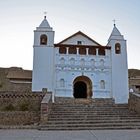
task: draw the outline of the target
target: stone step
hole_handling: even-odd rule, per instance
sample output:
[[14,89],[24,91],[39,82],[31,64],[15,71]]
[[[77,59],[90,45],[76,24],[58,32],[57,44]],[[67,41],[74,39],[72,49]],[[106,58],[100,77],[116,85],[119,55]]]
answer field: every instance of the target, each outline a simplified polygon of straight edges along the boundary
[[49,115],[53,116],[57,116],[55,115],[59,116],[63,116],[61,115],[66,116],[70,116],[68,115],[73,116],[78,115],[82,116],[93,115],[91,116],[98,115],[127,115],[125,116],[130,115],[135,115],[137,114],[132,114],[125,112],[120,113],[116,112],[90,112],[92,113],[88,112],[74,112],[76,113],[68,112],[62,112],[64,113],[61,112],[57,113],[53,112]]
[[138,122],[134,123],[103,123],[87,124],[59,124],[55,125],[49,124],[51,125],[47,124],[49,125],[40,125],[40,129],[43,130],[89,130],[93,129],[91,130],[97,129],[95,130],[102,129],[123,129],[121,128],[126,129],[133,129],[135,128],[140,129],[140,123],[136,123]]
[[117,110],[121,109],[119,110],[128,109],[128,107],[118,107],[108,106],[104,107],[90,106],[52,106],[52,109],[55,109],[53,110],[58,109],[71,109],[80,110],[84,109],[82,110],[88,109],[89,110],[93,109],[98,110],[106,110],[119,109]]
[[55,107],[64,107],[62,108],[69,107],[92,107],[97,108],[95,107],[100,108],[113,108],[111,107],[116,108],[128,108],[128,106],[123,106],[113,105],[103,106],[89,105],[77,104],[79,105],[75,104],[51,104]]
[[[128,118],[122,117],[117,117],[119,118],[115,117],[103,117],[89,118],[77,118],[79,117],[75,118],[74,119],[76,121],[82,121],[87,120],[94,121],[98,120],[96,121],[101,120],[115,120],[113,119],[118,120],[122,120],[129,119],[131,121],[135,120],[139,120],[140,121],[139,117],[126,117]],[[48,122],[49,121],[73,121],[73,119],[73,118],[49,118]]]
[[125,114],[130,115],[128,114],[132,115],[136,115],[138,113],[127,111],[129,110],[120,111],[116,110],[112,111],[79,111],[81,110],[77,111],[67,111],[63,110],[65,111],[53,111],[49,113],[52,114],[60,114],[58,115],[63,114],[94,114],[92,115],[97,114],[115,114],[113,115],[119,114],[117,115],[121,114]]
[[57,116],[65,115],[69,116],[70,115],[77,115],[81,116],[79,115],[83,116],[81,115],[92,116],[98,116],[96,115],[103,116],[101,115],[105,116],[103,115],[114,116],[139,116],[140,118],[140,114],[138,114],[134,112],[90,112],[92,113],[88,112],[57,112],[59,113],[55,112],[51,112],[50,114],[51,116],[54,115],[59,115]]
[[92,99],[81,99],[83,98],[79,99],[78,99],[67,97],[63,98],[65,97],[56,97],[55,99],[55,103],[76,103],[76,104],[80,103],[84,104],[84,103],[88,104],[86,103],[98,103],[99,102],[103,103],[114,104],[114,100],[112,98],[104,99],[103,98],[97,99],[96,98]]
[[89,108],[91,107],[87,108],[89,107],[83,108],[78,108],[74,107],[76,108],[72,107],[74,108],[70,107],[66,107],[68,108],[52,108],[54,112],[55,111],[115,111],[113,110],[118,111],[124,111],[129,109],[127,108],[112,108],[114,107],[110,108]]
[[53,130],[57,131],[62,130],[66,131],[69,130],[115,130],[130,129],[140,129],[140,126],[137,126],[133,125],[135,126],[129,125],[131,126],[127,125],[129,126],[114,126],[116,127],[112,126],[109,126],[105,127],[107,126],[101,127],[55,127],[57,126],[51,127],[47,127],[43,126],[45,127],[39,126],[38,129],[44,131],[51,130],[49,131]]
[[52,109],[49,115],[48,116],[48,122],[46,122],[42,123],[39,127],[39,129],[44,130],[88,130],[93,129],[91,130],[98,129],[129,129],[140,128],[140,115],[139,115],[135,112],[129,111],[128,106],[128,104],[115,104],[113,99],[81,99],[63,98],[59,97],[61,98],[56,98],[56,102],[52,104]]
[[86,120],[84,119],[91,120],[106,120],[110,119],[110,120],[114,118],[118,120],[119,119],[140,119],[140,117],[134,116],[129,117],[131,116],[94,116],[96,117],[90,116],[62,116],[64,117],[58,116],[53,116],[49,117],[49,120],[52,120],[50,119],[54,120],[70,120],[68,119],[75,120]]
[[64,114],[58,113],[52,113],[48,116],[52,116],[50,117],[54,116],[58,116],[63,117],[64,116],[65,117],[72,116],[70,117],[75,116],[73,117],[78,116],[82,116],[80,117],[88,116],[86,117],[90,116],[94,117],[99,116],[99,117],[106,116],[111,116],[109,117],[118,116],[127,116],[125,117],[130,116],[135,116],[139,117],[139,116],[135,114],[121,113],[117,114],[119,113],[113,113],[115,112],[111,113],[62,113]]
[[57,121],[59,120],[55,121],[51,121],[49,120],[47,124],[47,125],[52,124],[57,124],[55,125],[59,124],[63,124],[61,125],[66,124],[88,124],[86,125],[90,124],[94,124],[93,125],[97,123],[133,123],[131,122],[135,123],[138,122],[136,123],[140,123],[140,119],[134,119],[136,120],[132,119],[134,120],[127,119],[123,119],[125,120],[81,120],[83,121],[79,120],[66,120],[68,121],[61,120]]
[[53,112],[58,112],[59,114],[59,112],[63,113],[64,112],[88,112],[86,113],[91,112],[126,112],[130,113],[128,112],[132,113],[136,113],[134,111],[130,111],[127,109],[120,110],[116,109],[112,110],[114,109],[108,110],[99,110],[93,109],[87,110],[89,109],[85,110],[87,109],[82,110],[84,109],[79,110],[81,109],[77,110],[73,109],[75,110],[70,109],[66,110],[64,109],[62,109],[60,110],[53,110]]
[[80,103],[54,103],[51,105],[58,106],[64,106],[62,105],[71,106],[82,106],[80,105],[85,106],[95,106],[99,104],[99,105],[103,104],[102,105],[101,107],[105,107],[104,106],[106,107],[108,106],[112,106],[116,107],[114,106],[119,107],[128,107],[128,105],[126,104],[105,104],[101,102],[99,103],[92,103],[88,104]]
[[74,106],[70,106],[66,107],[65,105],[65,107],[61,106],[57,107],[59,106],[54,107],[53,105],[52,109],[55,110],[128,110],[128,107],[94,107],[90,106],[84,107],[86,106],[82,107],[80,106],[78,107]]

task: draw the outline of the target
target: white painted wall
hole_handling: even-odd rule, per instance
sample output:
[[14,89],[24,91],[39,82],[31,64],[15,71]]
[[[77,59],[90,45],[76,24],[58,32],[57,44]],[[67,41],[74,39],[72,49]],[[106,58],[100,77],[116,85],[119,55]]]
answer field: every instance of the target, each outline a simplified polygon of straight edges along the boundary
[[[120,41],[115,40],[111,40],[108,44],[112,46],[112,88],[113,98],[114,98],[116,103],[127,103],[128,101],[128,95],[129,97],[128,92],[129,94],[128,89],[128,73],[127,58],[126,41],[124,40],[118,40]],[[115,54],[115,45],[116,43],[120,43],[121,45],[121,54]]]
[[[56,51],[55,58],[55,82],[56,80],[55,87],[55,95],[58,96],[62,96],[73,97],[73,81],[78,77],[83,75],[88,77],[92,82],[93,88],[93,97],[91,98],[110,98],[112,97],[111,88],[111,69],[110,50],[107,50],[106,56],[101,56],[95,55],[97,56],[91,55],[79,55],[67,54],[69,55],[63,54],[59,54],[58,52],[58,48],[55,48],[55,53]],[[100,81],[103,80],[105,81],[105,89],[101,89],[100,86]],[[65,81],[65,87],[60,87],[60,79],[64,79]],[[105,62],[105,65],[102,71],[102,67],[100,65],[100,61],[102,58]],[[85,60],[85,66],[83,66],[80,64],[80,60],[83,59]],[[91,61],[93,58],[95,62],[95,66],[93,68],[91,65]],[[71,65],[71,60],[72,58],[76,60],[75,61],[74,65]],[[61,64],[61,58],[64,58],[65,60],[65,64]]]
[[77,41],[82,41],[82,45],[92,45],[96,46],[98,45],[94,42],[90,40],[86,37],[79,34],[75,35],[77,36],[72,37],[69,39],[63,42],[62,44],[70,44],[77,45]]
[[48,90],[49,91],[53,91],[53,84],[54,64],[53,65],[54,61],[53,59],[54,57],[54,47],[34,47],[34,57],[33,72],[32,87],[32,91],[42,91],[42,88],[47,88]]

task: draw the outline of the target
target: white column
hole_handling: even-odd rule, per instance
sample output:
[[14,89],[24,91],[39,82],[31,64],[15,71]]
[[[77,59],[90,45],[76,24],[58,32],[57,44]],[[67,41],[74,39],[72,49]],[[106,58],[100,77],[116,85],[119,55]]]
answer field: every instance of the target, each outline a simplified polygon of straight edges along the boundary
[[100,49],[96,48],[96,54],[98,57],[98,50]]
[[77,55],[79,55],[79,48],[76,48],[77,52]]
[[86,48],[86,55],[88,55],[88,52],[89,48]]
[[69,47],[66,47],[66,54],[70,53],[67,51],[69,51]]

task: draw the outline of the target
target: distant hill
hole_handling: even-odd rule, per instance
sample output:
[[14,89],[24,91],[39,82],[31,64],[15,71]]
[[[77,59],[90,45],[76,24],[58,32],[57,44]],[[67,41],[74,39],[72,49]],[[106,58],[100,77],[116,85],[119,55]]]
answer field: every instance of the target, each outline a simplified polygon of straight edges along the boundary
[[138,69],[129,69],[128,72],[129,77],[133,77],[140,76],[140,70]]
[[[31,91],[31,83],[28,82],[29,80],[28,81],[29,77],[31,82],[31,75],[32,71],[26,70],[22,70],[24,69],[16,67],[12,67],[10,68],[0,68],[0,91]],[[26,81],[27,79],[27,83],[23,81]]]

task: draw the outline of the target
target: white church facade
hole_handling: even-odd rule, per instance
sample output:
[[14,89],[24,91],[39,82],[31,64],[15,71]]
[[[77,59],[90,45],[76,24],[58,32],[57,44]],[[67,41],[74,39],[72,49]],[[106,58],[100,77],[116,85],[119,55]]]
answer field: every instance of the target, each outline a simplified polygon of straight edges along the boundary
[[80,98],[113,98],[115,101],[115,103],[128,103],[128,77],[127,54],[127,50],[126,41],[117,28],[115,24],[114,25],[112,32],[108,40],[108,44],[104,47],[85,34],[80,31],[74,34],[60,42],[61,43],[54,44],[54,31],[50,26],[45,16],[45,18],[40,25],[34,32],[34,42],[33,49],[34,53],[33,60],[32,88],[32,91],[36,92],[41,91],[45,88],[49,91],[53,93],[53,96],[67,97]]

